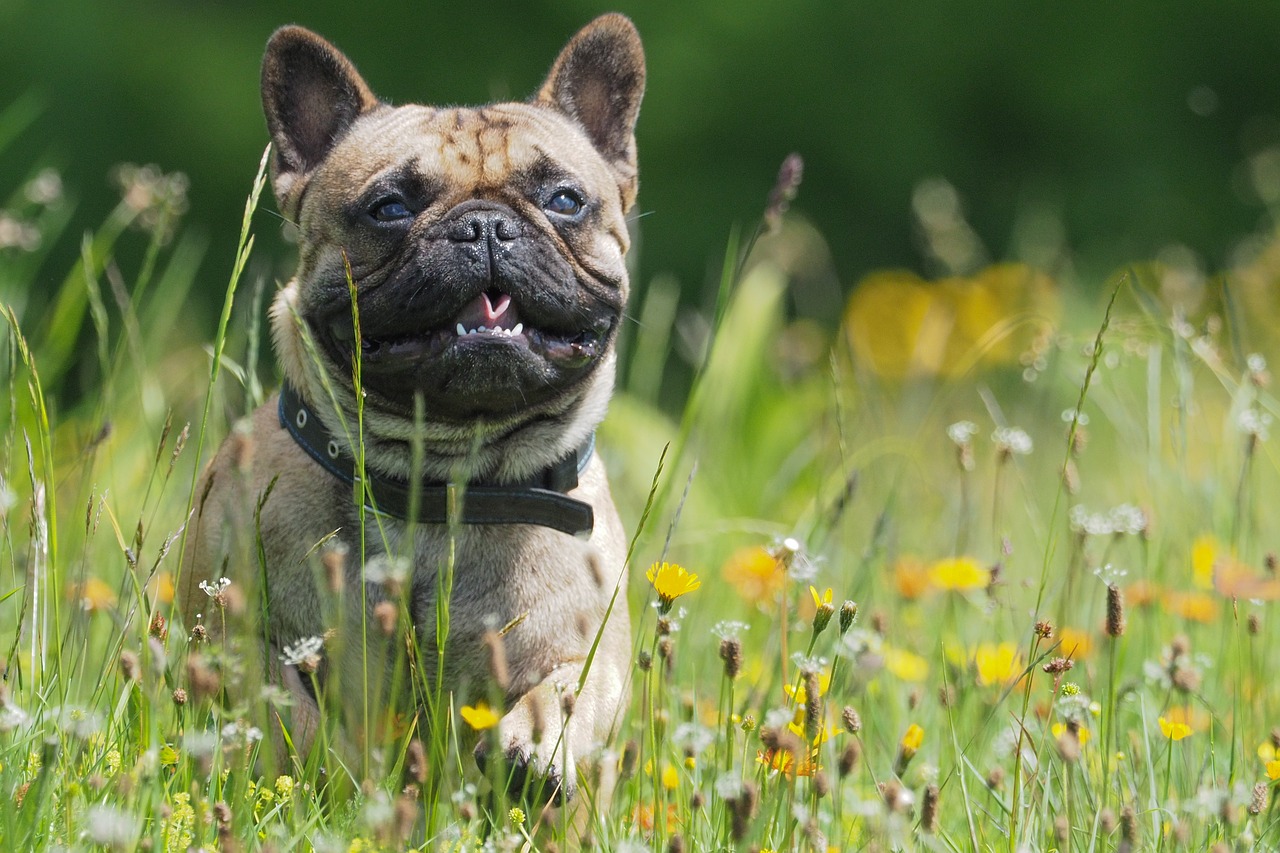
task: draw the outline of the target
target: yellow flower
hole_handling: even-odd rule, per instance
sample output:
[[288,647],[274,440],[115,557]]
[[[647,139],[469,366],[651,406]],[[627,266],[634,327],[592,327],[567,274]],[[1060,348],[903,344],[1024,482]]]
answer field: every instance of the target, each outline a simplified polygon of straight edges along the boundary
[[900,745],[902,749],[914,752],[918,750],[922,744],[924,737],[924,730],[917,724],[911,723],[901,739]]
[[[798,687],[791,684],[783,684],[784,693],[798,705],[804,705],[807,701],[807,695],[803,680]],[[830,673],[823,672],[818,675],[819,696],[825,695],[829,687],[831,678]]]
[[1270,780],[1280,780],[1280,760],[1273,760],[1266,763],[1266,774]]
[[1191,726],[1185,723],[1177,722],[1172,722],[1161,715],[1158,719],[1159,727],[1164,737],[1172,741],[1177,741],[1188,737],[1192,732]]
[[764,547],[752,546],[735,551],[722,567],[722,574],[726,582],[749,602],[757,604],[772,603],[782,588],[785,577],[783,564]]
[[1219,610],[1217,601],[1210,594],[1199,592],[1188,592],[1184,593],[1170,593],[1166,595],[1164,603],[1169,611],[1187,620],[1207,624],[1214,621]]
[[1258,745],[1257,752],[1258,757],[1265,763],[1275,760],[1280,758],[1280,753],[1271,741],[1267,740]]
[[1057,638],[1059,642],[1058,653],[1073,660],[1079,661],[1088,656],[1092,650],[1092,639],[1088,633],[1071,627],[1064,627],[1057,630]]
[[661,782],[664,788],[668,790],[675,790],[679,784],[679,776],[675,768],[670,764],[664,764],[661,776]]
[[1210,714],[1197,706],[1174,706],[1167,709],[1165,717],[1171,724],[1184,724],[1190,727],[1193,733],[1208,730],[1212,721]]
[[159,752],[159,759],[162,766],[173,766],[178,764],[180,756],[177,750],[171,745],[166,743],[161,748]]
[[[1058,722],[1051,725],[1051,732],[1056,739],[1061,739],[1067,730],[1067,727],[1065,723]],[[1085,745],[1089,740],[1091,736],[1090,731],[1086,728],[1081,727],[1077,731],[1077,737],[1078,741],[1081,746]]]
[[114,589],[97,577],[89,577],[82,583],[75,583],[70,586],[69,594],[73,601],[77,601],[83,610],[91,613],[109,609],[115,606],[117,602],[117,597]]
[[461,706],[460,714],[464,721],[474,730],[479,731],[491,728],[497,724],[500,719],[499,715],[484,702],[480,702],[475,706]]
[[832,606],[833,589],[829,587],[825,590],[825,593],[820,594],[814,586],[810,585],[809,590],[814,601],[815,609],[820,609],[824,604]]
[[919,683],[926,679],[929,669],[928,663],[924,658],[905,650],[884,646],[883,651],[883,657],[885,668],[896,677],[903,681]]
[[1194,540],[1191,550],[1191,564],[1194,582],[1197,587],[1207,590],[1213,588],[1213,580],[1214,568],[1220,556],[1224,555],[1225,550],[1223,546],[1213,534],[1203,534]]
[[1006,642],[997,645],[988,643],[980,644],[974,653],[974,661],[977,672],[977,678],[979,686],[1004,685],[1016,678],[1022,670],[1021,658],[1016,645]]
[[896,591],[904,599],[912,600],[922,597],[930,590],[930,572],[923,562],[913,557],[903,557],[896,562],[893,569],[893,578]]
[[988,585],[990,578],[989,571],[981,566],[975,559],[968,557],[947,558],[936,562],[929,568],[929,579],[934,586],[942,590],[965,591],[983,589]]
[[676,598],[700,588],[701,583],[696,574],[690,573],[680,565],[663,562],[655,562],[646,573],[646,577],[653,586],[659,597],[661,610],[668,611]]

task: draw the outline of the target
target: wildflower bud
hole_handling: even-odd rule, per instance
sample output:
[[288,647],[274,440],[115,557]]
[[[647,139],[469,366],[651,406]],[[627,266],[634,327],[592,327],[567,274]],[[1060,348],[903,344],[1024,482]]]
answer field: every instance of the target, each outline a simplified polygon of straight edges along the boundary
[[818,606],[814,616],[812,628],[814,636],[821,634],[829,624],[835,612],[834,605],[828,601],[824,601]]
[[1175,666],[1171,676],[1172,686],[1181,693],[1193,693],[1197,692],[1202,682],[1202,674],[1192,666]]
[[1134,809],[1131,805],[1127,805],[1122,810],[1120,820],[1121,833],[1122,841],[1129,845],[1131,849],[1139,843],[1139,827],[1136,813]]
[[666,848],[667,853],[685,853],[686,847],[683,837],[677,833],[672,836],[669,841]]
[[905,810],[910,805],[910,797],[900,783],[895,780],[878,783],[878,790],[882,800],[888,812],[892,814]]
[[704,794],[700,790],[695,790],[690,797],[690,806],[693,811],[698,811],[705,805],[706,799]]
[[828,775],[824,770],[818,769],[812,773],[811,780],[815,795],[819,798],[825,798],[830,792],[831,783]]
[[1247,624],[1247,629],[1250,635],[1258,635],[1261,629],[1260,618],[1255,612],[1248,615]]
[[841,635],[845,634],[855,622],[858,612],[858,605],[854,602],[850,600],[846,600],[842,605],[839,612],[839,630]]
[[652,655],[646,650],[642,650],[638,653],[637,660],[637,664],[640,670],[647,672],[651,670],[652,666]]
[[720,644],[719,655],[724,663],[724,675],[731,680],[735,680],[741,671],[742,655],[741,642],[735,637],[730,636],[723,639]]
[[188,679],[197,701],[202,701],[214,698],[221,688],[220,678],[217,672],[207,666],[202,656],[198,655],[193,655],[188,658],[187,667]]
[[1100,827],[1103,835],[1109,835],[1114,832],[1117,826],[1117,817],[1113,809],[1109,808],[1103,808],[1098,817]]
[[736,841],[740,841],[746,836],[757,805],[758,793],[754,784],[750,782],[743,782],[740,794],[727,802],[729,806],[731,815],[731,837]]
[[1068,839],[1070,830],[1070,823],[1065,815],[1059,815],[1054,820],[1054,835],[1059,844],[1065,844]]
[[1252,797],[1248,809],[1249,814],[1255,816],[1260,814],[1267,808],[1269,785],[1265,782],[1260,782],[1254,785],[1252,792]]
[[1056,742],[1058,753],[1065,763],[1072,764],[1079,760],[1081,746],[1077,723],[1074,727],[1069,725]]
[[858,713],[852,706],[846,706],[842,709],[841,718],[846,731],[852,734],[858,733],[862,726],[862,722]]
[[188,699],[187,691],[183,688],[180,687],[173,690],[172,695],[172,700],[175,705],[180,707],[185,705],[187,703]]
[[483,636],[482,640],[489,654],[490,673],[496,686],[505,691],[509,686],[509,674],[504,639],[498,631],[488,630]]
[[424,745],[417,737],[410,741],[404,766],[406,781],[410,780],[420,786],[426,783],[428,771],[428,763]]
[[1035,623],[1033,630],[1035,636],[1042,639],[1050,639],[1053,635],[1053,627],[1052,623],[1046,620],[1042,620]]
[[1063,657],[1057,657],[1042,666],[1043,671],[1052,675],[1059,675],[1073,669],[1074,663],[1071,659]]
[[168,629],[167,622],[164,616],[157,611],[153,616],[149,625],[148,632],[151,637],[163,641],[167,639],[168,633]]
[[418,806],[414,799],[403,792],[395,801],[394,810],[394,817],[395,835],[402,841],[407,840],[412,833],[418,818]]
[[1269,575],[1275,576],[1277,573],[1277,568],[1280,561],[1277,557],[1276,553],[1272,552],[1268,552],[1264,558],[1264,566]]
[[1190,654],[1191,648],[1189,637],[1183,634],[1174,637],[1170,644],[1170,657],[1176,659],[1184,657]]
[[812,741],[822,730],[823,712],[818,675],[814,672],[807,672],[804,677],[805,701],[805,728],[806,738]]
[[1118,638],[1124,634],[1126,627],[1126,619],[1124,607],[1123,593],[1116,585],[1112,584],[1107,586],[1106,633],[1113,638]]
[[193,644],[199,645],[205,643],[208,639],[207,630],[203,624],[198,623],[192,628],[190,638]]
[[382,633],[386,636],[390,636],[394,633],[398,619],[398,610],[395,604],[390,601],[381,601],[374,606],[373,615]]
[[949,708],[954,707],[958,698],[958,692],[955,686],[950,684],[939,686],[937,694],[939,705],[944,708]]
[[779,746],[779,733],[777,729],[772,727],[762,727],[759,734],[760,740],[767,750],[776,750]]
[[750,733],[755,730],[757,721],[754,715],[748,714],[742,718],[741,725],[740,726],[744,733]]
[[140,680],[139,661],[137,654],[135,652],[126,649],[121,652],[119,660],[120,669],[122,674],[127,681],[136,682]]
[[929,784],[925,789],[922,800],[920,828],[926,834],[936,834],[938,827],[938,811],[940,796],[940,790],[937,784]]
[[469,800],[461,803],[458,810],[459,817],[465,824],[471,821],[476,817],[475,806]]
[[577,694],[567,688],[561,696],[561,710],[564,717],[567,718],[572,716],[575,709]]
[[908,710],[915,710],[919,705],[922,699],[922,691],[920,687],[917,686],[912,688],[907,698]]
[[793,152],[786,157],[781,165],[774,185],[770,193],[764,214],[764,223],[768,233],[776,233],[780,227],[783,215],[787,212],[790,203],[795,197],[803,176],[803,160],[799,154]]
[[639,743],[634,739],[630,739],[624,745],[620,762],[619,774],[621,779],[626,779],[633,775],[638,764],[639,750]]
[[1001,766],[995,766],[988,774],[986,780],[987,787],[991,790],[996,791],[1002,788],[1005,777],[1005,771]]
[[668,616],[664,615],[659,617],[657,621],[656,629],[658,636],[667,636],[673,633],[674,625],[673,620]]
[[887,616],[881,611],[876,611],[872,613],[870,621],[872,629],[879,636],[884,637],[887,632]]
[[669,675],[674,666],[674,642],[670,636],[660,638],[657,647],[659,658],[664,662],[666,673]]
[[826,835],[821,830],[816,816],[811,815],[805,826],[805,833],[810,849],[816,851],[826,851],[830,849]]
[[349,547],[344,543],[336,540],[332,540],[324,549],[321,556],[321,562],[326,574],[327,583],[331,592],[336,595],[342,592],[345,587],[345,572]]
[[861,753],[861,747],[859,741],[855,739],[848,739],[837,760],[837,773],[842,780],[847,777],[856,770]]

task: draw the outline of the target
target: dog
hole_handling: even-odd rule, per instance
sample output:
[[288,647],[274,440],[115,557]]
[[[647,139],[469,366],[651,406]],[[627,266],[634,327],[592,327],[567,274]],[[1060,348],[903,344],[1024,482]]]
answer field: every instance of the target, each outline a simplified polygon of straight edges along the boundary
[[[289,693],[279,721],[297,755],[307,756],[317,741],[324,695],[338,684],[344,725],[365,726],[412,684],[442,686],[445,701],[429,714],[496,695],[501,706],[496,741],[516,777],[536,778],[566,800],[575,792],[577,763],[610,737],[629,698],[630,627],[624,593],[626,540],[593,439],[613,389],[618,334],[628,295],[628,216],[637,193],[636,122],[645,83],[645,62],[637,30],[626,17],[610,13],[591,22],[568,42],[531,100],[469,108],[386,104],[376,97],[348,59],[322,37],[295,25],[277,30],[267,45],[262,72],[263,108],[272,141],[271,182],[281,215],[297,226],[299,265],[270,308],[273,341],[284,386],[223,444],[199,484],[178,588],[187,624],[215,641],[236,631],[210,614],[220,579],[227,576],[264,624],[248,631],[271,681]],[[396,620],[413,631],[413,673],[393,664],[406,647],[384,628]]]

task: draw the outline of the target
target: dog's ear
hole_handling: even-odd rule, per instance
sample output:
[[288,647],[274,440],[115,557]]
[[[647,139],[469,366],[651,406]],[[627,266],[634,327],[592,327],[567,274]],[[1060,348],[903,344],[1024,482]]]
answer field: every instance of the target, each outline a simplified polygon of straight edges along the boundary
[[595,146],[616,171],[629,203],[635,192],[637,164],[634,131],[645,84],[645,63],[641,42],[636,28],[626,16],[614,13],[604,15],[589,23],[570,40],[556,60],[536,99],[538,103],[556,107],[581,125]]
[[317,34],[299,26],[285,26],[276,31],[268,42],[262,66],[262,93],[265,117],[274,145],[272,168],[273,186],[282,211],[289,217],[303,178],[316,168],[357,117],[380,103],[350,61],[335,47]]

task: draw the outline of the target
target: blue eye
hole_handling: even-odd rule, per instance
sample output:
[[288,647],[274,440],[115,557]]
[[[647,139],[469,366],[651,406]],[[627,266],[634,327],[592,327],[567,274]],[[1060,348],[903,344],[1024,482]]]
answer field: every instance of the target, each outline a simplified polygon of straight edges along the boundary
[[584,205],[583,200],[573,190],[562,189],[555,192],[544,206],[544,210],[550,213],[571,217],[580,213]]
[[389,222],[400,221],[413,218],[413,214],[401,199],[395,198],[383,199],[375,204],[370,213],[373,219],[380,222]]

